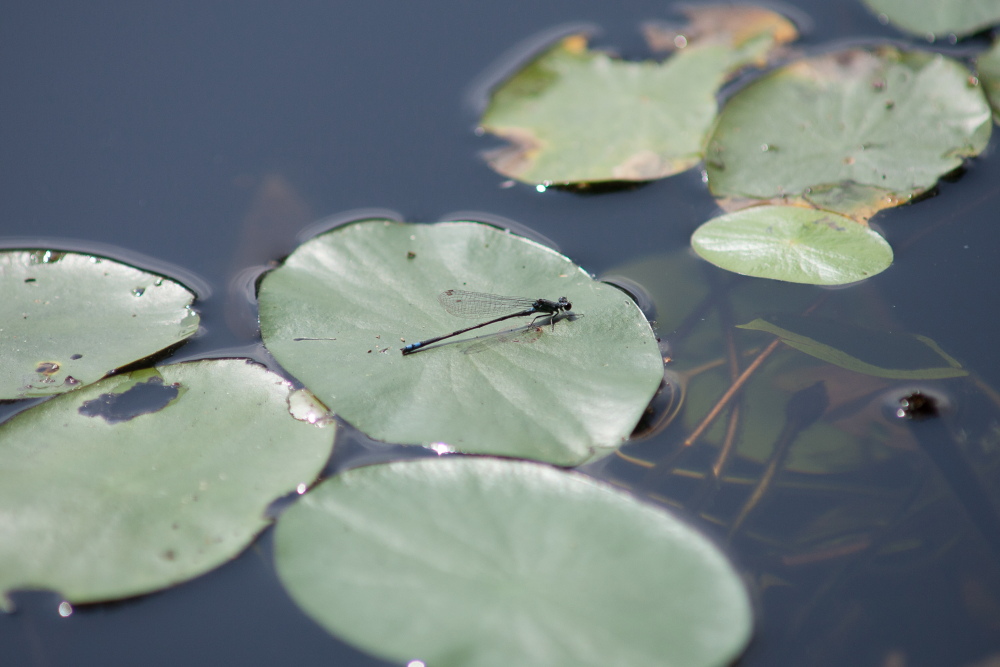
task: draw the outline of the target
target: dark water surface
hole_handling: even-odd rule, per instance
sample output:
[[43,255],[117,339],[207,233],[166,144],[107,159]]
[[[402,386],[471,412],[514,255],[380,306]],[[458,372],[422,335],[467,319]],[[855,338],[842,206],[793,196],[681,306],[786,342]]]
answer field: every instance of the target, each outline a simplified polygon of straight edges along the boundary
[[[356,209],[390,208],[409,221],[436,221],[456,211],[478,211],[519,221],[553,240],[571,259],[597,274],[649,256],[684,249],[693,230],[717,211],[696,170],[629,191],[590,196],[504,184],[476,155],[496,142],[473,135],[477,115],[468,95],[478,77],[506,51],[543,30],[581,21],[604,29],[595,42],[636,58],[644,53],[638,22],[672,17],[666,3],[648,1],[374,2],[22,3],[7,7],[0,25],[0,171],[0,244],[24,237],[113,245],[127,262],[146,255],[200,277],[212,292],[197,303],[206,334],[179,349],[176,358],[190,358],[254,343],[246,309],[229,285],[241,269],[284,256],[310,222]],[[996,515],[996,468],[986,495],[993,508],[969,507],[932,460],[913,455],[838,481],[860,491],[849,501],[781,496],[756,523],[757,535],[788,533],[787,543],[736,535],[733,556],[752,578],[761,614],[758,633],[741,665],[875,665],[889,667],[968,665],[1000,654],[1000,558],[988,515]],[[19,612],[0,617],[0,665],[383,665],[338,642],[304,616],[282,591],[272,570],[270,530],[237,560],[193,582],[133,600],[78,609],[67,619],[56,614],[57,595],[18,593]],[[1000,386],[996,341],[997,139],[960,179],[942,184],[938,196],[875,218],[896,252],[895,265],[866,285],[905,331],[929,336],[989,385]],[[899,36],[853,1],[802,0],[791,4],[814,21],[800,45],[809,50],[845,40]],[[669,472],[656,476],[616,458],[597,470],[663,502],[682,505],[691,515],[730,516],[743,499],[728,499],[724,488],[709,502]],[[998,408],[976,388],[942,384],[956,410],[945,424],[913,432],[916,442],[978,441],[997,429]],[[872,521],[817,550],[802,547],[793,528],[826,515],[836,525],[845,502],[872,509]],[[628,451],[636,457],[671,445],[669,431]],[[692,452],[686,470],[705,469],[712,456]],[[733,473],[760,477],[764,464],[742,464]],[[705,520],[707,528],[723,542],[727,528]],[[368,451],[346,442],[342,451]]]

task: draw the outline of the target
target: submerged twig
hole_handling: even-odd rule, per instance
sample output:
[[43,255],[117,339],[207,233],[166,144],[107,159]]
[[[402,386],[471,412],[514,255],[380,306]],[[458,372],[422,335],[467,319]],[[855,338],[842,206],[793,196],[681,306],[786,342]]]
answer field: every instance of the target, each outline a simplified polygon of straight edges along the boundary
[[804,428],[818,420],[827,409],[829,402],[826,389],[822,380],[793,395],[786,406],[786,419],[782,430],[777,439],[768,465],[747,501],[729,527],[728,534],[729,540],[737,533],[748,516],[758,505],[765,495],[778,471],[782,468],[793,443]]

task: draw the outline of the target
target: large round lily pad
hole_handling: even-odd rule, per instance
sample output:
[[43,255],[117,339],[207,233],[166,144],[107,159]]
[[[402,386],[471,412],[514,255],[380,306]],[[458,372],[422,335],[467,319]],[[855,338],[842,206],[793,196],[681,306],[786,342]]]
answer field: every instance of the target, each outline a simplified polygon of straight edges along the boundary
[[676,518],[591,479],[537,464],[480,458],[450,457],[359,468],[342,474],[318,486],[280,518],[275,537],[275,559],[280,578],[294,599],[312,618],[339,637],[371,653],[396,661],[417,660],[438,667],[473,667],[493,665],[707,667],[729,665],[744,648],[752,629],[752,614],[744,585],[723,554],[705,537]]
[[692,247],[703,258],[724,269],[746,275],[802,283],[833,285],[855,282],[880,273],[892,263],[893,254],[889,244],[872,229],[848,218],[826,211],[787,206],[760,206],[729,213],[706,222],[695,231],[691,240]]
[[54,589],[72,603],[103,601],[150,592],[202,574],[237,555],[268,522],[264,512],[271,501],[315,479],[330,454],[334,429],[328,420],[293,417],[289,409],[299,396],[281,377],[256,364],[238,359],[194,362],[118,375],[50,400],[18,415],[0,428],[0,592],[34,588]]
[[941,176],[960,166],[964,158],[976,155],[986,146],[991,132],[990,111],[982,90],[961,63],[938,54],[899,51],[889,46],[873,52],[853,49],[795,62],[772,73],[734,95],[722,111],[705,157],[710,188],[715,197],[764,200],[800,200],[856,218],[866,218],[879,209],[900,204],[931,188]]
[[[612,450],[627,438],[662,379],[662,362],[652,330],[630,297],[606,284],[597,282],[565,257],[534,242],[484,224],[463,222],[422,225],[376,220],[343,226],[303,244],[277,269],[265,276],[259,291],[261,329],[265,344],[277,360],[345,420],[373,437],[395,443],[432,445],[441,449],[539,459],[563,465],[575,465]],[[451,315],[437,299],[448,288],[552,300],[566,296],[575,313],[550,325],[545,318],[525,329],[533,317],[518,318],[475,331],[404,357],[402,346],[468,326],[476,322]],[[520,327],[520,331],[501,337],[496,332]]]
[[199,317],[190,307],[195,295],[176,282],[106,258],[47,250],[0,251],[0,372],[0,400],[62,393],[99,379],[109,372],[184,340],[198,330]]

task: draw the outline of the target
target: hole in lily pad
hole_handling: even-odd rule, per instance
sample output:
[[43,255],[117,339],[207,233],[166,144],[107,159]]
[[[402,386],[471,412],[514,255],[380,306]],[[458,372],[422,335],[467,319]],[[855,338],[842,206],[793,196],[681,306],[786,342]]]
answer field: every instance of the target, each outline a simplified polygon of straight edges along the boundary
[[[223,359],[178,364],[113,376],[41,403],[0,425],[0,515],[12,519],[0,522],[0,593],[18,589],[53,589],[73,604],[113,600],[158,590],[205,573],[237,555],[269,523],[264,511],[273,500],[315,479],[329,455],[335,430],[329,421],[315,425],[293,418],[288,409],[290,387],[281,377],[247,360]],[[0,607],[9,608],[9,599],[3,598]]]
[[133,419],[141,415],[155,412],[165,407],[180,395],[180,386],[175,384],[165,386],[161,376],[154,376],[145,381],[136,383],[121,393],[106,393],[82,403],[77,411],[83,416],[103,418],[109,425]]

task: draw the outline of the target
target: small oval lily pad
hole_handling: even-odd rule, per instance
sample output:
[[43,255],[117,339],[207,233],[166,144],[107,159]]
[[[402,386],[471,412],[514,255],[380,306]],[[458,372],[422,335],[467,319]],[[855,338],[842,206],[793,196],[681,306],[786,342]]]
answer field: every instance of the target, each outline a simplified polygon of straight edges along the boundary
[[727,13],[714,8],[691,8],[686,10],[693,23],[671,37],[676,53],[666,61],[627,62],[587,48],[586,35],[568,36],[497,87],[481,120],[481,129],[511,142],[511,146],[489,152],[485,156],[492,168],[504,175],[527,183],[566,184],[617,181],[648,181],[684,171],[702,161],[705,138],[715,119],[717,90],[727,79],[747,64],[764,61],[770,48],[797,36],[793,26],[779,15],[755,7],[750,11],[733,8]]
[[531,463],[468,457],[449,457],[366,467],[345,472],[319,485],[281,516],[275,534],[275,565],[286,589],[307,614],[331,632],[366,651],[394,661],[419,660],[434,666],[541,665],[548,667],[594,665],[703,667],[729,665],[744,649],[752,628],[752,614],[745,588],[725,556],[707,538],[672,516],[586,477]]
[[[114,376],[29,409],[0,426],[0,550],[0,593],[29,588],[54,589],[72,603],[104,601],[147,593],[200,575],[236,556],[268,522],[264,512],[271,501],[315,479],[329,456],[335,429],[327,421],[318,426],[290,414],[289,401],[294,392],[281,377],[245,359],[191,362]],[[7,599],[0,599],[0,607],[10,607]]]
[[892,249],[881,236],[866,226],[832,212],[788,206],[759,206],[723,215],[701,225],[692,236],[691,245],[701,257],[723,269],[750,276],[810,284],[835,285],[855,282],[880,273],[892,263]]
[[106,258],[51,250],[0,251],[0,381],[0,400],[58,394],[95,381],[109,372],[184,340],[198,330],[199,316],[190,308],[195,296],[179,283]]
[[994,0],[862,0],[871,10],[886,17],[890,23],[902,29],[921,36],[938,36],[953,35],[961,37],[982,31],[991,26],[1000,23],[1000,5]]
[[[442,450],[531,458],[563,465],[576,465],[612,451],[628,437],[662,379],[663,365],[653,332],[634,302],[618,289],[594,280],[564,256],[534,242],[484,224],[462,222],[422,225],[376,220],[342,226],[303,244],[277,269],[264,276],[259,292],[261,332],[265,344],[278,361],[341,417],[374,438],[400,444],[420,444]],[[544,317],[528,330],[531,316],[498,323],[404,356],[402,346],[474,324],[451,315],[439,304],[438,296],[448,288],[552,300],[566,296],[574,313],[552,324]]]
[[734,199],[737,207],[742,199],[781,202],[798,201],[860,219],[880,209],[906,202],[935,185],[939,177],[959,167],[964,159],[982,152],[991,133],[990,110],[982,91],[963,64],[941,55],[884,48],[874,51],[853,49],[795,62],[766,76],[734,95],[722,110],[707,151],[706,165],[710,190],[717,197]]

